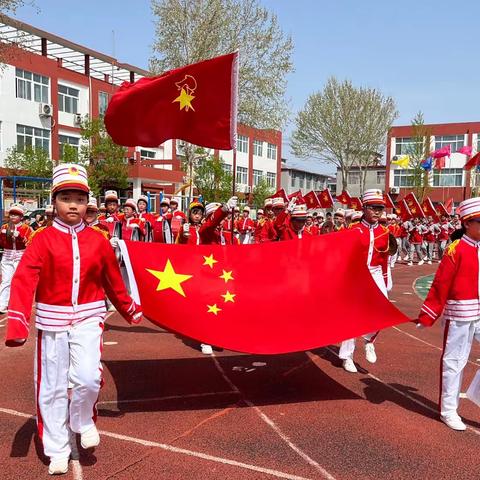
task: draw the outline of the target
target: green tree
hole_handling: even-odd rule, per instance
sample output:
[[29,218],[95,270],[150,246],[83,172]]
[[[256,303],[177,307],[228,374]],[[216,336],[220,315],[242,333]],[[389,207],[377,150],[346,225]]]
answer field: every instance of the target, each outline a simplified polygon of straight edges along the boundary
[[412,142],[408,144],[404,153],[409,156],[409,167],[412,171],[412,184],[413,190],[417,198],[422,202],[427,195],[430,189],[429,182],[429,172],[421,167],[421,162],[429,157],[430,149],[430,140],[432,133],[430,129],[425,126],[423,113],[419,111],[412,120],[411,124],[412,130]]
[[299,157],[318,159],[323,162],[332,164],[341,170],[342,178],[342,188],[346,189],[348,173],[352,166],[357,165],[362,169],[376,161],[376,153],[383,149],[387,133],[397,115],[394,100],[375,89],[364,87],[356,87],[349,81],[340,82],[332,76],[327,82],[323,90],[310,95],[301,111],[297,115],[291,143],[292,151]]
[[263,208],[265,199],[270,196],[274,193],[274,188],[270,187],[266,179],[264,177],[254,186],[253,193],[253,200],[252,202],[255,209]]
[[111,189],[124,189],[128,187],[128,166],[126,162],[127,150],[123,147],[115,144],[106,131],[102,118],[83,121],[81,128],[81,134],[84,141],[80,149],[79,160],[87,167],[89,178],[89,184],[91,189],[95,195],[101,194],[104,190]]
[[220,159],[213,156],[207,156],[200,159],[194,169],[193,182],[199,194],[203,196],[204,202],[225,202],[231,197],[233,179],[232,174],[225,170],[224,166],[224,162]]
[[18,147],[14,147],[9,150],[5,162],[6,168],[11,170],[14,175],[37,177],[51,178],[53,169],[53,164],[48,152],[41,148],[26,147],[22,150],[19,150]]

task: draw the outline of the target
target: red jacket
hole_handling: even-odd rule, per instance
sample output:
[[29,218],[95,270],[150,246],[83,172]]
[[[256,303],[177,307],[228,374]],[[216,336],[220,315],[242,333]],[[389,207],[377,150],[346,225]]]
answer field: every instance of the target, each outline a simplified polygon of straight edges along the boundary
[[443,313],[445,320],[464,321],[475,321],[480,319],[479,272],[479,254],[480,242],[476,242],[464,235],[460,240],[456,240],[448,247],[437,271],[431,287],[421,309],[419,320],[423,325],[431,326]]
[[274,227],[273,221],[267,218],[262,219],[257,221],[257,222],[254,234],[255,243],[262,243],[271,242],[277,240],[277,233]]
[[438,236],[438,240],[440,241],[444,241],[449,240],[450,235],[452,232],[452,228],[451,224],[447,221],[445,221],[440,224],[440,232]]
[[303,239],[303,230],[299,232],[294,230],[291,224],[290,215],[286,212],[281,212],[277,217],[275,221],[275,225],[279,236],[280,241]]
[[423,242],[423,235],[424,229],[422,225],[415,225],[410,230],[410,235],[409,239],[410,243],[414,245],[417,244],[422,244]]
[[[24,250],[32,234],[33,230],[27,225],[20,223],[16,225],[11,225],[7,224],[2,225],[0,232],[0,248],[7,250]],[[7,235],[8,230],[10,229],[11,234]],[[14,232],[18,232],[15,236]]]
[[355,225],[354,229],[359,229],[368,240],[369,246],[367,262],[367,266],[371,269],[377,267],[381,267],[385,282],[387,285],[387,276],[389,252],[389,229],[380,224],[371,225],[363,219],[362,221]]
[[56,218],[52,227],[48,227],[35,236],[21,260],[12,281],[8,313],[8,323],[6,335],[6,345],[14,346],[23,344],[14,340],[26,340],[28,336],[31,311],[34,297],[36,301],[36,325],[39,330],[64,331],[85,319],[91,318],[105,313],[105,293],[121,315],[130,322],[134,319],[134,315],[139,312],[139,308],[127,293],[114,252],[106,238],[92,228],[87,228],[83,222],[74,227],[70,227]]
[[183,236],[183,230],[180,231],[177,237],[177,243],[198,245],[203,244],[221,244],[221,237],[220,232],[217,228],[228,214],[230,212],[225,212],[221,206],[201,225],[196,225],[190,224],[190,236],[188,237]]
[[111,237],[114,236],[115,226],[117,222],[121,222],[123,218],[124,214],[120,213],[116,212],[118,213],[110,214],[103,214],[98,217],[98,221],[102,224],[107,227],[108,230]]
[[[146,234],[145,222],[140,219],[136,217],[131,217],[129,218],[123,217],[121,224],[121,240],[132,240],[133,233],[138,229],[139,236],[136,240],[143,240]],[[133,225],[137,225],[137,227],[133,227]]]
[[320,233],[320,229],[315,225],[311,225],[309,226],[305,226],[305,228],[303,230],[303,235],[306,236],[318,236]]
[[253,232],[253,231],[255,227],[254,221],[250,218],[249,217],[245,218],[241,217],[237,222],[237,226],[238,230],[241,234],[245,234],[249,232]]

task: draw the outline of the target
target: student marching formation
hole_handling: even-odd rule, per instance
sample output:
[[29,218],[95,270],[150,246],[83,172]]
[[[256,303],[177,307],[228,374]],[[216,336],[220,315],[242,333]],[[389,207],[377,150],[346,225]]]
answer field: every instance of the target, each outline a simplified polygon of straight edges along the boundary
[[[100,440],[95,424],[95,407],[101,384],[101,345],[108,298],[128,323],[138,323],[142,316],[141,308],[131,299],[125,286],[127,282],[119,248],[119,240],[202,245],[207,244],[230,245],[306,239],[325,234],[356,228],[368,243],[367,265],[377,286],[386,297],[392,287],[391,270],[399,258],[412,265],[415,256],[418,263],[442,261],[416,324],[431,326],[442,314],[446,320],[444,353],[442,359],[441,418],[451,429],[464,430],[465,426],[457,413],[458,401],[463,369],[467,361],[473,338],[480,339],[479,258],[480,236],[480,198],[462,201],[459,218],[435,220],[431,219],[402,221],[395,215],[385,213],[386,203],[380,190],[366,190],[362,197],[363,207],[361,212],[339,209],[332,213],[308,212],[307,206],[294,198],[288,202],[279,197],[268,198],[253,220],[248,207],[239,210],[237,197],[233,196],[224,204],[192,201],[185,215],[175,199],[163,198],[159,214],[149,213],[147,196],[127,200],[121,208],[117,192],[106,191],[104,211],[100,211],[96,200],[90,196],[86,171],[79,165],[63,164],[53,169],[52,204],[47,219],[37,219],[36,226],[22,223],[23,209],[17,205],[10,207],[8,222],[1,228],[0,245],[4,250],[0,291],[0,310],[9,312],[5,344],[12,347],[24,345],[29,335],[32,305],[35,300],[36,353],[35,380],[38,429],[45,453],[50,459],[49,474],[67,473],[70,454],[70,432],[79,434],[83,449],[96,447]],[[358,372],[354,360],[355,338],[342,342],[339,355],[347,372]],[[377,360],[374,344],[378,331],[363,336],[366,359],[372,364]],[[212,352],[211,346],[202,344],[202,351],[207,354]],[[451,243],[451,236],[460,238]]]

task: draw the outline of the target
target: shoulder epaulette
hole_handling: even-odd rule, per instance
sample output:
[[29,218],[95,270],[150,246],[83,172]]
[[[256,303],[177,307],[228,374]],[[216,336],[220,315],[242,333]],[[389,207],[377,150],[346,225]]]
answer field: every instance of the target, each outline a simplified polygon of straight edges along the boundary
[[46,226],[42,226],[36,230],[33,230],[26,244],[26,246],[29,246],[32,242],[35,236],[42,232],[47,228]]
[[446,254],[452,257],[455,255],[456,249],[460,241],[460,239],[458,239],[454,241],[447,247],[446,252]]
[[93,230],[100,233],[101,234],[108,240],[109,234],[109,232],[103,229],[98,227],[99,226],[93,225],[95,226],[89,227]]

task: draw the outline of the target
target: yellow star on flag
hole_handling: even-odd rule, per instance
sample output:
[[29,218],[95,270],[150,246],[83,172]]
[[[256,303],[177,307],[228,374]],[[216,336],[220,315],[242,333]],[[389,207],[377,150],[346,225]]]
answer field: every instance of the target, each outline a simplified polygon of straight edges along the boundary
[[231,293],[227,290],[226,294],[222,295],[221,295],[224,299],[224,301],[225,303],[230,302],[234,303],[234,297],[237,295]]
[[218,308],[216,304],[212,305],[207,305],[208,309],[207,313],[214,313],[212,314],[217,315],[219,311],[223,310],[219,308]]
[[214,264],[217,263],[218,263],[218,261],[214,259],[213,255],[212,253],[209,257],[203,256],[204,260],[205,260],[203,264],[203,265],[207,265],[211,268],[213,269]]
[[195,96],[191,95],[183,88],[182,87],[180,94],[172,103],[177,102],[179,102],[180,106],[180,110],[186,109],[184,110],[188,111],[190,109],[194,110],[195,111],[191,103]]
[[164,271],[160,271],[148,269],[146,269],[147,271],[160,280],[156,290],[157,291],[165,290],[170,288],[185,297],[186,296],[183,289],[181,284],[192,277],[191,275],[180,274],[176,273],[169,259],[167,260]]
[[221,277],[220,278],[224,279],[226,284],[229,280],[234,280],[234,278],[232,276],[232,271],[228,271],[223,270],[223,274],[219,276]]

